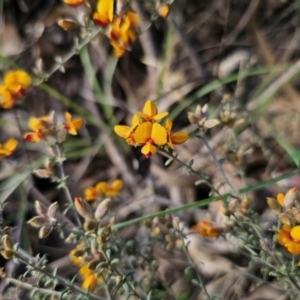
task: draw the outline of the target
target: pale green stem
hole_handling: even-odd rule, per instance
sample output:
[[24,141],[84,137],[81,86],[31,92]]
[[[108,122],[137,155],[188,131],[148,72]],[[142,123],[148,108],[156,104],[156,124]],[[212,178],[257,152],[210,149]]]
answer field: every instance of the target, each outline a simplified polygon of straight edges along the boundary
[[57,166],[59,174],[58,174],[61,181],[63,182],[62,187],[62,188],[64,191],[66,198],[70,205],[74,216],[76,220],[77,224],[81,229],[82,227],[82,223],[78,214],[74,206],[74,203],[70,192],[68,187],[66,183],[66,178],[67,178],[64,171],[62,159],[63,159],[60,148],[58,145],[56,145],[52,147],[54,151],[57,156],[58,159]]

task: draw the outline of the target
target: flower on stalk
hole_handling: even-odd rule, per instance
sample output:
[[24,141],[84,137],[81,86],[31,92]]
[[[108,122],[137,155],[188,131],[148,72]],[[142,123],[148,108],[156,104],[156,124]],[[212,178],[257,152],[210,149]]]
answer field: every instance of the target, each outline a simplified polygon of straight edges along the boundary
[[111,23],[113,19],[114,7],[114,0],[98,0],[97,3],[96,12],[94,12],[93,17],[95,24],[101,27],[105,27]]
[[5,109],[9,109],[16,105],[16,101],[24,96],[26,91],[31,84],[32,82],[31,78],[25,71],[21,70],[13,70],[15,71],[10,71],[6,73],[3,79],[3,83],[0,87],[0,95],[2,99],[0,103],[0,106]]
[[277,238],[278,243],[285,247],[288,252],[292,254],[296,255],[300,254],[300,224],[294,227],[284,224],[278,233]]
[[213,222],[209,221],[201,221],[199,222],[191,228],[194,230],[202,236],[205,237],[216,237],[220,235],[224,230],[224,228],[220,226],[215,225]]
[[79,215],[83,217],[86,221],[87,220],[93,219],[93,213],[91,208],[87,202],[83,199],[78,197],[75,197],[74,202],[75,208]]
[[133,43],[136,39],[135,27],[136,27],[139,21],[137,14],[133,11],[129,11],[121,17],[116,17],[113,21],[110,29],[107,34],[108,38],[110,39],[110,43],[114,49],[114,57],[121,57],[125,53],[128,48],[129,50]]
[[101,182],[97,183],[94,187],[89,187],[85,189],[84,194],[86,200],[89,201],[93,201],[97,199],[98,197],[103,196],[108,196],[113,197],[118,195],[123,186],[123,181],[121,180],[116,180],[113,182],[109,185],[109,184],[105,182]]
[[158,153],[157,152],[157,147],[162,146],[164,146],[167,142],[167,132],[165,128],[161,125],[157,123],[147,122],[143,122],[145,123],[140,124],[135,131],[134,136],[135,141],[139,144],[143,146],[141,150],[141,152],[147,157],[145,158],[150,158],[152,154]]
[[48,116],[44,116],[39,118],[30,118],[28,125],[32,132],[25,133],[23,137],[26,141],[30,142],[37,143],[43,140],[45,142],[50,145],[53,145],[57,143],[61,143],[65,140],[67,133],[73,135],[77,135],[77,131],[83,126],[84,122],[81,118],[79,118],[72,120],[72,115],[66,111],[65,115],[66,121],[62,124],[58,125],[57,122],[56,117],[54,112],[51,112]]
[[6,234],[4,235],[3,235],[1,240],[0,243],[1,247],[0,252],[2,256],[6,259],[10,259],[14,257],[16,253],[14,249],[14,245],[13,242],[10,237]]
[[187,133],[183,132],[179,132],[171,133],[171,131],[173,124],[172,120],[168,118],[166,121],[165,128],[167,132],[167,143],[170,148],[174,149],[174,146],[172,145],[176,145],[184,143],[189,137]]
[[35,217],[29,220],[27,223],[36,228],[40,228],[39,233],[39,238],[41,239],[47,237],[52,231],[55,227],[57,223],[57,219],[56,216],[58,208],[58,203],[56,202],[52,204],[47,208],[42,204],[38,201],[36,201],[35,204],[35,209],[38,216]]
[[15,151],[18,145],[18,144],[17,140],[13,139],[9,139],[3,144],[4,145],[0,144],[0,159],[5,158],[13,154]]
[[66,112],[65,113],[66,122],[63,125],[67,132],[68,133],[72,135],[77,135],[77,130],[79,130],[84,124],[84,120],[80,118],[75,118],[77,119],[72,120],[72,116],[70,113]]
[[187,134],[183,132],[179,132],[171,133],[173,123],[172,123],[171,119],[167,119],[165,127],[156,122],[168,115],[168,112],[159,113],[157,108],[153,101],[147,100],[144,106],[142,111],[138,112],[134,115],[132,119],[132,123],[131,127],[122,125],[117,125],[113,128],[116,134],[125,139],[129,145],[138,146],[143,146],[141,151],[148,159],[153,154],[157,153],[157,147],[168,145],[172,149],[174,149],[174,144],[181,144],[185,142],[188,138]]
[[56,134],[56,125],[54,112],[49,115],[38,118],[33,117],[29,119],[28,127],[32,130],[32,132],[28,132],[23,135],[24,140],[28,141],[29,142],[37,143],[43,140],[51,145],[56,143],[55,132]]

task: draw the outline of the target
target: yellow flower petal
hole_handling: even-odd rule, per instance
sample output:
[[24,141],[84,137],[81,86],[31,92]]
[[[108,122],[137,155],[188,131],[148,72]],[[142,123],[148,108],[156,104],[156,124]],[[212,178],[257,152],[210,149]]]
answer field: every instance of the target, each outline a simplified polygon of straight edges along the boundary
[[92,271],[86,266],[88,265],[83,265],[79,270],[78,272],[81,276],[86,277],[90,276],[92,273]]
[[12,94],[5,86],[0,86],[0,95],[1,100],[0,104],[2,108],[7,109],[11,108],[15,105],[16,101],[15,97]]
[[95,190],[96,189],[98,193],[105,193],[108,189],[109,187],[107,183],[105,182],[100,182],[95,186]]
[[290,243],[286,243],[285,246],[288,252],[290,252],[292,254],[296,255],[300,254],[300,244],[299,244],[292,242],[288,242]]
[[14,139],[9,139],[3,146],[3,148],[11,153],[14,152],[18,145],[18,141]]
[[142,147],[141,152],[143,154],[148,158],[153,154],[156,154],[157,150],[157,149],[154,145],[150,143],[147,143]]
[[153,101],[149,100],[147,100],[145,104],[143,109],[143,113],[147,115],[152,117],[156,115],[157,113],[157,108]]
[[291,237],[295,240],[300,241],[300,225],[293,227],[290,233]]
[[78,130],[84,125],[84,120],[80,118],[76,118],[78,119],[74,119],[72,122],[75,129]]
[[278,195],[277,193],[277,200],[281,206],[284,206],[284,199],[285,195],[283,193],[279,193]]
[[282,229],[278,232],[277,239],[278,243],[284,246],[285,246],[285,244],[292,241],[292,239],[289,233],[290,232],[288,232],[283,229]]
[[111,188],[117,191],[120,191],[122,189],[123,185],[123,181],[121,180],[116,180],[111,184]]
[[84,280],[82,284],[82,288],[85,290],[93,291],[95,289],[97,282],[97,278],[95,274],[90,274],[92,275],[87,276]]
[[130,127],[129,126],[121,125],[116,125],[115,127],[114,125],[114,130],[117,135],[123,138],[126,138],[124,137],[128,134],[127,133],[130,129]]
[[20,89],[24,89],[25,90],[30,86],[32,82],[31,78],[25,71],[21,70],[14,70],[16,71],[11,71],[5,74],[4,79],[4,84],[11,92],[16,93],[20,92]]
[[34,132],[38,132],[40,130],[44,128],[44,127],[41,121],[39,120],[41,119],[35,118],[30,118],[29,121],[28,125],[30,129],[34,131]]
[[93,187],[89,187],[84,190],[84,197],[86,201],[92,201],[96,199],[98,195],[98,194],[97,190]]
[[108,24],[112,22],[113,18],[114,0],[98,0],[97,5],[97,13],[96,11],[93,15],[93,18],[96,24],[102,27],[106,27]]
[[171,133],[170,138],[173,144],[175,144],[175,145],[184,143],[189,137],[189,135],[187,133],[183,132],[176,132],[172,134]]
[[125,16],[124,18],[129,20],[130,24],[130,27],[135,27],[139,22],[139,18],[137,14],[138,13],[136,13],[133,11],[128,11],[128,12]]
[[161,17],[166,18],[168,15],[170,11],[170,6],[168,4],[164,4],[160,6],[158,10],[158,13]]
[[168,112],[163,112],[161,113],[157,114],[152,118],[156,121],[157,121],[163,118],[169,114]]
[[141,124],[136,128],[134,135],[134,138],[137,143],[142,144],[146,143],[151,137],[152,127],[152,123],[150,122],[145,122]]
[[[152,129],[151,138],[156,145],[161,146],[166,144],[167,142],[167,132],[165,128],[161,125],[157,123],[154,123],[152,127]],[[140,127],[142,125],[141,123]]]
[[171,131],[173,124],[172,120],[170,118],[169,117],[166,121],[165,127],[167,131],[167,132],[171,132]]
[[111,45],[114,49],[114,55],[117,59],[118,58],[124,55],[126,51],[126,47],[123,47],[125,46],[120,44],[116,41],[111,40],[110,45],[111,43]]

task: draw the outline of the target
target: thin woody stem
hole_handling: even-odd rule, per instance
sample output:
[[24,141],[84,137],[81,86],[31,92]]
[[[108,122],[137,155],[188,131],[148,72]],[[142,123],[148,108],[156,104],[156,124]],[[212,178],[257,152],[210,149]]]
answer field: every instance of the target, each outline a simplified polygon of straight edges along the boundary
[[175,155],[174,155],[168,151],[162,148],[161,147],[158,151],[163,154],[172,159],[178,162],[183,166],[188,169],[189,172],[194,174],[198,177],[204,180],[205,184],[207,184],[212,190],[220,195],[218,191],[208,182],[205,176],[205,174],[202,174],[202,173],[195,170],[189,165],[182,161]]
[[237,192],[232,185],[228,179],[224,171],[222,166],[216,156],[213,150],[210,146],[207,140],[204,135],[200,133],[199,135],[196,135],[196,137],[202,140],[207,148],[215,163],[219,171],[225,182],[226,182],[230,189],[233,197],[239,199],[238,193]]

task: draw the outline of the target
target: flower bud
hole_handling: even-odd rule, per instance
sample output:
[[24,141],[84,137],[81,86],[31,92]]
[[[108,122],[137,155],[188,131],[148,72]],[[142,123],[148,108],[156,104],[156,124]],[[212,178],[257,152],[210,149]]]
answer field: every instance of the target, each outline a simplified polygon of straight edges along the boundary
[[47,214],[49,218],[54,218],[57,212],[58,208],[58,203],[56,202],[52,204],[51,204],[48,209]]
[[287,207],[287,208],[291,206],[296,199],[298,195],[298,191],[296,187],[294,187],[288,191],[285,195],[283,202],[285,207]]
[[96,220],[90,219],[88,219],[84,222],[83,227],[85,231],[94,231],[96,230],[98,226],[98,222]]
[[4,250],[0,252],[2,256],[6,259],[10,259],[14,257],[15,253],[15,251],[13,250]]
[[279,220],[284,224],[290,226],[292,225],[289,217],[286,213],[281,213],[279,216]]
[[79,26],[78,25],[75,21],[74,21],[70,19],[58,19],[57,22],[58,26],[59,26],[65,30],[67,30],[65,31],[73,29]]
[[95,213],[95,217],[98,221],[99,220],[106,215],[109,209],[110,203],[111,202],[110,198],[107,198],[100,202],[100,203],[96,209]]
[[40,228],[39,233],[39,238],[41,239],[46,237],[51,233],[53,228],[51,224],[50,223],[46,223],[45,225]]
[[247,212],[248,208],[249,210],[249,199],[246,197],[245,196],[242,200],[241,205],[242,212],[245,212],[243,213]]
[[80,216],[81,215],[84,219],[91,219],[93,218],[93,214],[91,208],[86,201],[81,198],[77,197],[76,197],[74,201],[76,210]]
[[6,251],[7,250],[13,250],[13,243],[10,237],[7,234],[3,236],[2,239],[2,243]]
[[193,113],[189,112],[187,113],[188,115],[188,119],[191,124],[197,124],[197,119],[195,115]]
[[173,242],[169,242],[166,247],[165,250],[169,252],[170,252],[175,248],[176,244],[176,242],[172,241]]
[[278,202],[278,201],[273,198],[267,197],[267,203],[270,208],[276,212],[279,212],[277,213],[281,212],[281,206]]
[[28,221],[27,223],[36,228],[40,228],[41,227],[47,223],[48,223],[48,219],[45,217],[41,216],[37,216],[33,218]]
[[47,214],[47,207],[41,203],[37,200],[35,202],[35,209],[38,215],[43,216]]
[[236,198],[231,200],[230,200],[228,204],[228,209],[231,213],[235,212],[236,206],[237,208],[238,200]]

